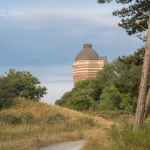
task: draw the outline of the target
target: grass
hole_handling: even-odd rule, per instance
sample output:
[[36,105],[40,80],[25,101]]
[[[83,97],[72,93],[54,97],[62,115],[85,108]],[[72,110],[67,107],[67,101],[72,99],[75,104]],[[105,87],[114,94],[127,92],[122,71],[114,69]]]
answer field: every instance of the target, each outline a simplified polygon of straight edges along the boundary
[[[121,111],[115,112],[98,112],[98,117],[79,112],[65,108],[62,108],[58,106],[54,106],[46,104],[47,103],[34,102],[22,99],[18,99],[18,103],[16,106],[6,110],[2,110],[0,113],[0,150],[37,150],[42,147],[50,145],[56,143],[67,141],[73,141],[81,139],[85,139],[87,141],[82,150],[150,150],[150,120],[148,119],[145,123],[143,127],[139,130],[135,132],[132,131],[133,127],[133,121],[134,117],[126,112]],[[109,119],[107,120],[103,118]]]
[[82,113],[57,106],[48,105],[47,103],[34,102],[22,99],[18,99],[18,103],[16,106],[6,110],[2,110],[0,113],[0,150],[37,150],[41,147],[60,142],[65,141],[72,141],[76,140],[83,139],[87,140],[94,135],[100,132],[101,135],[103,135],[103,132],[109,128],[113,123],[104,119],[100,117],[96,117],[88,115]]
[[123,150],[149,150],[150,148],[150,120],[147,120],[141,129],[135,132],[133,132],[133,117],[131,116],[121,116],[118,120],[117,122],[110,127],[105,133],[101,134],[101,132],[95,135],[94,135],[88,139],[82,150]]

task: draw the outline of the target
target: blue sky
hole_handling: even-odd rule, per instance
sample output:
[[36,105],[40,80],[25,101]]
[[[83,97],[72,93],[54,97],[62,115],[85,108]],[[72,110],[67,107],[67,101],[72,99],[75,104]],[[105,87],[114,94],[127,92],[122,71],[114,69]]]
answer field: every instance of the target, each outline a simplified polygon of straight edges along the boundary
[[48,94],[41,100],[53,104],[55,100],[60,98],[64,92],[71,90],[73,86],[72,71],[72,64],[79,51],[83,48],[83,44],[88,43],[92,44],[95,51],[101,56],[106,55],[109,62],[110,62],[119,56],[131,54],[145,44],[137,38],[136,35],[130,36],[127,35],[124,29],[118,27],[119,18],[112,16],[112,11],[123,6],[114,3],[102,5],[97,3],[97,0],[93,1],[89,0],[75,0],[77,1],[69,0],[21,0],[6,0],[4,1],[0,0],[0,50],[1,54],[0,63],[0,74],[3,74],[11,68],[18,70],[24,70],[29,71],[40,80],[42,85],[48,87]]

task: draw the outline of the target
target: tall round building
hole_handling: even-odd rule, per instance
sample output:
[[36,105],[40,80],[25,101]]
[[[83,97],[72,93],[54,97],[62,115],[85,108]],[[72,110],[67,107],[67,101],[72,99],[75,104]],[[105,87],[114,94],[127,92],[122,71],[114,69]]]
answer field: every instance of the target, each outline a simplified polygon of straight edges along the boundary
[[102,57],[97,54],[97,52],[92,49],[92,45],[90,44],[85,44],[84,43],[83,48],[77,55],[74,62],[73,63],[73,75],[74,85],[75,85],[80,81],[90,79],[96,77],[98,70],[103,69],[104,64],[107,63],[107,58],[106,56],[102,56]]

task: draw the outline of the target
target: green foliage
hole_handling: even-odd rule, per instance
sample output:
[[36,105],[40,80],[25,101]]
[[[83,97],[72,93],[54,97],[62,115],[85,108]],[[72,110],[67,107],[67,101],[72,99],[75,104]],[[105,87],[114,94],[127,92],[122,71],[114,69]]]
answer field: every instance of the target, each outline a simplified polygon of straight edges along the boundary
[[70,91],[65,93],[64,94],[61,98],[60,100],[56,100],[55,104],[61,106],[65,107],[66,105],[67,107],[68,103],[70,100],[72,96],[71,93],[73,92]]
[[119,57],[110,63],[105,64],[103,70],[99,70],[96,78],[89,80],[85,80],[77,83],[77,85],[70,91],[65,93],[61,98],[61,99],[56,101],[55,104],[65,107],[81,111],[85,110],[89,112],[90,110],[94,111],[105,110],[123,110],[128,111],[134,113],[136,108],[138,94],[141,75],[142,66],[144,54],[144,49],[140,49],[132,55]]
[[76,86],[73,88],[71,92],[72,92],[71,94],[73,97],[80,96],[84,95],[92,97],[94,100],[99,100],[99,96],[101,92],[101,90],[99,86],[99,79],[98,81],[95,77],[94,79],[88,80],[83,80],[82,82],[78,82]]
[[120,109],[120,107],[121,97],[119,92],[117,88],[116,89],[114,85],[109,85],[111,86],[106,86],[103,90],[101,95],[100,98],[101,101],[100,102],[101,104],[100,109],[105,110],[113,110]]
[[[120,107],[120,109],[131,112],[134,112],[135,111],[133,107],[135,97],[134,99],[131,99],[131,98],[130,94],[121,94],[120,98],[121,96],[121,101],[119,105]],[[136,100],[136,102],[137,102],[137,101]]]
[[0,77],[0,109],[3,108],[9,107],[10,106],[14,103],[13,99],[16,97],[12,94],[14,90],[13,87],[12,83],[10,83],[8,78],[6,77],[2,77],[4,78]]
[[77,83],[77,85],[70,91],[65,93],[61,98],[61,99],[56,101],[55,104],[61,106],[69,108],[80,111],[87,110],[95,105],[95,101],[98,101],[100,96],[101,90],[99,86],[99,81],[97,79],[93,79],[91,80],[85,80],[81,82]]
[[[122,8],[122,9],[114,11],[113,14],[115,16],[119,16],[117,17],[121,18],[121,23],[117,24],[121,27],[124,28],[129,35],[144,31],[146,29],[148,29],[148,23],[147,25],[148,16],[144,15],[142,12],[149,14],[150,8],[150,1],[146,0],[115,0],[118,3],[127,4],[129,5],[125,5],[127,6]],[[98,0],[98,3],[102,3],[114,1],[112,0]]]
[[103,89],[102,93],[100,97],[101,103],[101,109],[106,110],[110,109],[112,110],[117,109],[126,110],[132,112],[136,111],[135,110],[138,95],[140,80],[141,74],[141,70],[142,66],[140,65],[136,65],[133,63],[127,63],[127,61],[129,57],[125,57],[124,56],[123,61],[120,61],[121,58],[115,60],[111,63],[106,64],[103,69],[98,72],[97,77],[99,79],[99,83],[102,90]]
[[6,76],[1,76],[0,79],[0,109],[3,108],[11,106],[13,103],[13,99],[17,97],[25,97],[26,99],[30,99],[35,101],[39,101],[41,97],[43,97],[44,93],[45,95],[47,90],[46,87],[41,87],[40,85],[40,81],[29,72],[25,71],[15,71],[14,69],[10,69]]
[[97,78],[99,81],[99,85],[101,88],[102,89],[107,86],[110,85],[112,80],[117,77],[117,76],[114,71],[115,67],[115,64],[118,64],[114,62],[110,63],[108,63],[104,66],[103,70],[99,70],[97,74]]
[[139,66],[132,64],[131,63],[130,68],[124,63],[117,59],[110,63],[106,64],[103,69],[98,72],[97,77],[99,80],[101,88],[103,88],[111,84],[115,85],[116,89],[117,87],[121,93],[128,93],[132,91],[132,95],[135,96],[139,95],[138,94],[137,92],[141,74],[141,65]]
[[139,149],[146,150],[150,149],[150,135],[149,124],[146,124],[142,129],[135,132],[131,131],[133,130],[133,125],[127,122],[125,124],[118,127],[114,125],[108,133],[109,138],[114,142],[116,149],[121,150],[133,150]]
[[93,99],[91,97],[87,96],[78,96],[78,97],[71,99],[68,105],[69,107],[69,108],[80,111],[88,110],[89,108],[92,104]]
[[139,49],[138,49],[136,53],[135,51],[133,55],[126,56],[118,57],[118,60],[122,62],[128,66],[128,68],[132,67],[132,63],[133,64],[138,66],[143,65],[145,50],[145,48],[143,47]]

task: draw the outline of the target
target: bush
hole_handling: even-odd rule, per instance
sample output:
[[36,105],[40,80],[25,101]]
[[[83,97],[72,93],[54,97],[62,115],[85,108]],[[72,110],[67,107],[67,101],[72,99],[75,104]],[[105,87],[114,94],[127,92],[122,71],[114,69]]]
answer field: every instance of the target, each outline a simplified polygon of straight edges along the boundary
[[131,113],[127,111],[121,110],[117,110],[119,111],[100,111],[97,115],[106,119],[112,119],[117,118],[123,115],[130,115]]
[[79,111],[84,111],[89,109],[92,104],[93,100],[91,97],[87,96],[78,96],[78,97],[71,99],[69,104],[69,108]]
[[142,129],[135,132],[133,132],[133,124],[126,123],[126,126],[125,124],[121,126],[118,127],[114,125],[108,133],[108,135],[113,141],[116,146],[115,147],[119,150],[136,150],[140,149],[142,150],[146,150],[150,149],[150,133],[149,126],[147,123],[145,126],[144,125]]
[[66,118],[60,113],[58,112],[59,113],[55,113],[48,116],[46,122],[53,125],[55,124],[59,124],[65,121]]
[[30,112],[23,112],[20,117],[21,117],[21,122],[26,124],[33,123],[35,118],[34,119],[34,115]]
[[92,127],[95,125],[94,120],[93,118],[88,117],[84,117],[83,119],[83,123],[86,124],[87,124]]
[[21,119],[19,115],[13,112],[7,111],[2,112],[0,114],[0,118],[1,122],[7,124],[12,125],[16,125],[21,123]]

